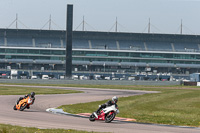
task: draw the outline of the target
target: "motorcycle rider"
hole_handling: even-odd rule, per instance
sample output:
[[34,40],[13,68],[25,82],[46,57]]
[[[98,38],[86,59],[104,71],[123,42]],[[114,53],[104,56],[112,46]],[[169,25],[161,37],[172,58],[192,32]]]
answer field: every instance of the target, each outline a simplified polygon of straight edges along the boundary
[[102,109],[103,109],[110,106],[115,105],[117,106],[118,98],[119,97],[115,96],[111,98],[113,99],[111,100],[110,100],[107,102],[99,106],[98,110],[95,112],[94,113],[95,117],[98,118],[98,115]]
[[[35,99],[35,92],[31,92],[30,94],[26,94],[24,97],[20,97],[17,101],[17,105],[19,102],[19,101],[30,96],[33,100],[32,103],[33,106]],[[30,109],[30,106],[27,106],[27,109]]]

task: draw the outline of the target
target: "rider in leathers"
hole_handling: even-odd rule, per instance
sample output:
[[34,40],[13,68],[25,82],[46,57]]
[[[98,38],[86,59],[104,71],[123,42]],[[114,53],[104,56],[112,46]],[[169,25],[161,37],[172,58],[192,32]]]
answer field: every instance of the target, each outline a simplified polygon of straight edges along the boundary
[[117,106],[117,104],[116,104],[118,100],[119,99],[115,96],[111,99],[113,100],[110,100],[104,104],[100,105],[100,106],[96,112],[97,116],[99,114],[101,110],[105,108],[110,106],[115,105]]
[[[35,92],[30,92],[32,93],[25,95],[24,97],[20,97],[17,101],[17,105],[19,102],[19,101],[30,96],[33,100],[32,103],[33,106],[35,99]],[[30,109],[30,106],[27,106],[27,109]]]

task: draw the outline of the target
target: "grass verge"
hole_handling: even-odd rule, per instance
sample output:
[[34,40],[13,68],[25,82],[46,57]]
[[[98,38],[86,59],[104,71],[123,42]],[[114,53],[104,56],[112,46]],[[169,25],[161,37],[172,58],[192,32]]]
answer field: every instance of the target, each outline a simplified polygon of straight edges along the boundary
[[[152,123],[162,124],[173,125],[187,126],[200,127],[200,89],[196,88],[185,87],[179,86],[166,87],[138,86],[102,86],[105,88],[113,88],[118,89],[143,90],[156,91],[160,91],[161,93],[152,94],[148,94],[135,96],[125,97],[119,98],[118,104],[120,112],[117,116],[127,118],[133,118],[137,120],[137,122]],[[98,105],[102,104],[106,102],[106,101],[100,101],[81,104],[68,105],[64,105],[58,108],[62,108],[66,112],[77,114],[80,113],[91,113],[97,109]]]
[[98,132],[93,132],[81,131],[69,129],[65,130],[67,129],[41,129],[29,127],[25,127],[15,126],[4,124],[0,124],[0,133],[96,133]]
[[42,88],[40,88],[26,87],[22,87],[6,86],[0,86],[0,95],[24,95],[34,91],[37,94],[35,95],[50,94],[61,94],[76,93],[82,93],[82,91],[69,90],[59,89]]

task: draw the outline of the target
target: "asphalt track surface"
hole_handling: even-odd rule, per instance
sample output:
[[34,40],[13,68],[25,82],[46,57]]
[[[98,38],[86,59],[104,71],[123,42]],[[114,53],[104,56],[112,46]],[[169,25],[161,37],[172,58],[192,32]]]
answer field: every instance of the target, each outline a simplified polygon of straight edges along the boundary
[[[115,95],[119,97],[129,96],[134,95],[140,95],[148,93],[156,93],[154,92],[145,91],[115,90],[111,89],[107,90],[103,89],[97,89],[81,88],[59,87],[47,87],[45,88],[66,89],[84,91],[85,93],[64,94],[56,95],[36,95],[36,99],[35,104],[31,106],[31,109],[22,111],[17,111],[13,110],[14,103],[21,95],[10,95],[8,96],[4,95],[0,95],[0,123],[16,125],[27,127],[48,128],[52,128],[73,129],[80,130],[101,132],[128,133],[185,133],[200,133],[200,128],[191,128],[177,127],[158,125],[151,124],[131,123],[117,121],[117,122],[106,123],[101,121],[90,122],[87,118],[75,117],[66,115],[62,115],[54,114],[46,112],[46,108],[53,108],[62,105],[80,103],[109,99]],[[25,86],[28,87],[38,87],[36,86]],[[44,88],[44,86],[41,87]],[[120,106],[119,109],[120,111]]]

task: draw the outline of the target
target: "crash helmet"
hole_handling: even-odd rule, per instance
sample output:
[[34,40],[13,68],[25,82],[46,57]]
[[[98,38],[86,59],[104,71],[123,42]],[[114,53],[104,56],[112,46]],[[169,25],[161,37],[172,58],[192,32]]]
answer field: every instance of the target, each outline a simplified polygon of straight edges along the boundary
[[118,99],[117,95],[116,97],[115,95],[113,98],[112,96],[112,101],[113,103],[117,103]]
[[31,92],[31,94],[30,94],[32,98],[35,96],[35,92]]

